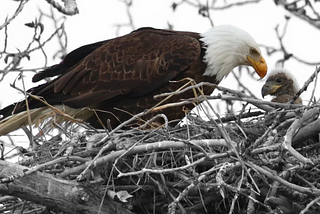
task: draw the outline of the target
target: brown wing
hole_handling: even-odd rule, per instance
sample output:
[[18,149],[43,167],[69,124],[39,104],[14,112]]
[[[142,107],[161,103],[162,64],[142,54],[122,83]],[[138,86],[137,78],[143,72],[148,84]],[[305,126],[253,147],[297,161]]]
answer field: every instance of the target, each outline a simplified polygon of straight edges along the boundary
[[72,107],[81,107],[112,98],[118,95],[129,94],[132,96],[142,96],[157,88],[172,79],[192,65],[199,57],[200,53],[200,45],[198,40],[189,36],[178,34],[171,31],[153,30],[149,29],[134,32],[128,35],[111,40],[91,53],[65,74],[55,81],[54,86],[54,93],[67,95],[60,101]]
[[[31,93],[42,97],[49,103],[53,105],[62,103],[74,108],[79,108],[96,104],[114,97],[126,95],[131,97],[138,96],[142,96],[158,88],[189,68],[199,57],[201,53],[201,49],[199,41],[199,34],[195,33],[160,30],[148,28],[144,28],[133,32],[124,36],[82,47],[70,53],[63,62],[50,68],[50,72],[45,71],[34,78],[34,82],[47,76],[60,75],[58,78],[48,83],[41,85],[30,90]],[[29,104],[30,108],[35,108],[44,105],[36,100],[29,99]],[[14,107],[16,113],[25,110],[25,101]],[[2,111],[4,116],[12,112],[10,107]]]
[[103,44],[107,42],[108,41],[100,41],[102,42],[92,43],[94,44],[85,45],[74,50],[67,55],[66,55],[64,59],[60,64],[54,65],[34,75],[32,79],[33,82],[37,82],[43,79],[48,77],[52,77],[63,74],[80,61],[92,52],[103,45]]

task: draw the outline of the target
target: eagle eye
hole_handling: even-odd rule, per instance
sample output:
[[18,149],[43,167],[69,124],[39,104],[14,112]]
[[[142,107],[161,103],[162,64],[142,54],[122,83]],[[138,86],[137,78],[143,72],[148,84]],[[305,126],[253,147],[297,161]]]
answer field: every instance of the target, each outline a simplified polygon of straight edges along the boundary
[[250,54],[253,55],[258,55],[258,53],[256,49],[252,48],[250,50]]
[[281,78],[277,78],[276,81],[278,83],[282,83],[282,79]]

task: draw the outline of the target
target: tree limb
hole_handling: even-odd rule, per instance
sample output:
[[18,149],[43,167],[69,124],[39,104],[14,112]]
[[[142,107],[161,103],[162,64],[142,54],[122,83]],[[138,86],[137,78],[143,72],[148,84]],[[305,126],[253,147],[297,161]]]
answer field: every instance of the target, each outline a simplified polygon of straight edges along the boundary
[[[76,182],[58,179],[49,174],[40,172],[35,172],[15,180],[13,182],[6,184],[0,184],[0,193],[3,194],[13,196],[46,206],[50,208],[62,211],[66,213],[79,213],[94,214],[99,213],[100,204],[101,199],[93,190],[83,186]],[[0,160],[0,177],[3,178],[22,173],[30,170],[29,168],[12,163]],[[106,197],[100,213],[107,214],[115,213],[124,214],[132,213],[126,209],[121,205]]]

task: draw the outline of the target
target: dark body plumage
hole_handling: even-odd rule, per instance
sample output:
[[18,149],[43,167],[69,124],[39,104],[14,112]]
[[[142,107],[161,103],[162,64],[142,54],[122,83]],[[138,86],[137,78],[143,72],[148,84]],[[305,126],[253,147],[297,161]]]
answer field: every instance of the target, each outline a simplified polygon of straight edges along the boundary
[[[162,101],[161,105],[178,102],[184,99],[188,99],[197,96],[192,89],[182,94],[173,96],[163,102],[163,98],[155,100],[154,95],[178,90],[192,79],[197,83],[204,82],[218,83],[231,72],[233,68],[239,65],[251,65],[262,79],[267,74],[267,65],[256,42],[247,32],[230,25],[217,26],[202,34],[190,32],[175,31],[149,28],[142,28],[120,37],[84,46],[77,49],[68,54],[62,62],[36,74],[32,80],[36,82],[48,77],[57,77],[52,80],[29,90],[30,95],[27,100],[30,111],[26,111],[26,100],[0,110],[2,117],[0,121],[0,137],[28,124],[40,125],[46,119],[52,117],[56,124],[70,119],[69,115],[74,118],[83,120],[98,128],[105,127],[109,122],[113,128],[138,113],[151,109],[148,113],[132,122],[127,127],[134,127],[144,123],[155,115],[163,112],[170,121],[178,121],[184,117],[186,113],[185,109],[192,109],[197,103],[167,108],[157,108],[157,112],[153,107]],[[152,122],[150,128],[163,124],[164,120],[160,118]],[[202,90],[205,95],[211,94],[214,88],[210,87],[203,87]],[[40,102],[35,96],[43,98],[47,103]]]
[[[37,74],[33,78],[34,83],[47,77],[59,76],[57,78],[47,83],[38,86],[28,91],[34,95],[43,97],[50,105],[63,104],[72,108],[85,108],[96,109],[100,119],[105,125],[108,118],[113,127],[128,119],[133,115],[151,108],[160,101],[153,98],[154,95],[166,92],[175,91],[188,81],[179,81],[187,77],[193,79],[198,83],[203,81],[217,83],[215,76],[209,77],[203,75],[206,65],[203,61],[204,49],[198,33],[184,32],[143,28],[124,36],[84,46],[77,49],[68,54],[60,64],[51,67]],[[26,110],[25,100],[17,104],[9,106],[1,110],[0,114],[5,118],[9,116]],[[178,107],[163,109],[169,120],[182,119],[185,114],[180,105]],[[102,127],[93,111],[87,111],[81,118],[97,128]],[[170,98],[166,103],[194,97],[193,91]],[[29,97],[29,105],[30,109],[46,106],[41,102]],[[204,94],[211,94],[213,88],[204,87]],[[159,112],[146,115],[143,119],[147,120]],[[187,108],[192,109],[195,105],[189,104]]]

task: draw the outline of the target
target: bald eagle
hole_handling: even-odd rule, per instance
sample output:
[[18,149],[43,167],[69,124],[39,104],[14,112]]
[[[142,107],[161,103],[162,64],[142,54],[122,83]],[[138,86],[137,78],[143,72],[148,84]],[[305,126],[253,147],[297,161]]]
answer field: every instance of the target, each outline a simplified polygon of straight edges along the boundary
[[[263,86],[261,91],[263,99],[265,95],[271,95],[275,97],[270,101],[274,102],[281,103],[286,103],[290,101],[300,89],[298,84],[294,76],[286,70],[282,68],[275,68],[268,76],[268,78]],[[302,100],[299,96],[295,101],[294,104],[302,104]]]
[[[142,28],[120,37],[83,46],[69,53],[62,62],[36,74],[33,78],[33,83],[49,77],[56,77],[55,79],[30,89],[28,92],[43,99],[52,106],[71,116],[90,123],[94,127],[101,128],[108,120],[113,128],[138,113],[157,105],[161,100],[155,99],[154,95],[177,90],[186,83],[185,78],[192,78],[196,83],[203,82],[219,83],[225,77],[237,66],[242,65],[252,66],[262,79],[267,73],[267,65],[255,40],[246,32],[234,26],[225,25],[216,27],[204,33],[187,32],[148,28]],[[1,118],[0,125],[0,135],[3,135],[28,124],[28,114],[26,110],[26,102],[25,100],[6,107],[0,111]],[[43,120],[52,115],[52,109],[32,96],[27,99],[30,116],[33,124],[40,124]],[[180,106],[161,110],[170,121],[182,119],[185,115]],[[194,93],[190,91],[179,95],[173,96],[164,103],[170,103],[193,97]],[[160,112],[151,112],[139,119],[143,122]],[[204,87],[203,91],[207,96],[215,90],[211,87]],[[187,108],[191,109],[195,106],[191,104]]]

